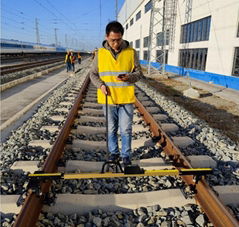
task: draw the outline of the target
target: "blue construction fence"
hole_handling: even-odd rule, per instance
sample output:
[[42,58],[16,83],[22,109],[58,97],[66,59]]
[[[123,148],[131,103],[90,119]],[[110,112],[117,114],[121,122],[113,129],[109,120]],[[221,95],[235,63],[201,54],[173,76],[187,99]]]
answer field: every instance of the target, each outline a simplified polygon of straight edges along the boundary
[[[227,88],[231,88],[234,89],[239,90],[239,77],[225,75],[212,73],[198,70],[176,66],[166,64],[165,66],[165,70],[166,72],[170,72],[181,76],[188,76],[195,79],[204,81],[208,82],[212,82],[214,84],[223,86]],[[154,62],[150,64],[156,69],[160,69],[161,65],[160,63]],[[144,65],[148,65],[148,61],[144,60],[140,60],[140,64]]]

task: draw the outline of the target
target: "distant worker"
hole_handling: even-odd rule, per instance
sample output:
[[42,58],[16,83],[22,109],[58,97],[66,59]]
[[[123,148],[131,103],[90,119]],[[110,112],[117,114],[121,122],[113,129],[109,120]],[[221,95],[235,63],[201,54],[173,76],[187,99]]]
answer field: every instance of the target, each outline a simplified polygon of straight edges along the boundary
[[108,100],[108,140],[109,160],[114,162],[120,159],[117,134],[119,127],[120,131],[122,145],[121,156],[122,157],[124,166],[131,165],[131,150],[132,132],[133,110],[134,109],[133,104],[135,102],[134,83],[138,81],[142,76],[141,66],[137,57],[136,52],[133,48],[129,46],[129,42],[122,39],[124,32],[122,25],[116,21],[112,21],[106,27],[106,39],[103,43],[103,47],[98,49],[92,64],[92,67],[90,71],[90,79],[97,88],[97,95],[98,103],[103,104],[104,115],[106,112],[106,96]]
[[76,57],[74,53],[72,51],[71,53],[71,61],[72,71],[75,72],[75,63]]
[[78,64],[81,64],[81,56],[79,51],[77,56],[78,58]]
[[65,57],[66,69],[67,67],[67,72],[71,70],[71,52],[69,51],[68,50]]

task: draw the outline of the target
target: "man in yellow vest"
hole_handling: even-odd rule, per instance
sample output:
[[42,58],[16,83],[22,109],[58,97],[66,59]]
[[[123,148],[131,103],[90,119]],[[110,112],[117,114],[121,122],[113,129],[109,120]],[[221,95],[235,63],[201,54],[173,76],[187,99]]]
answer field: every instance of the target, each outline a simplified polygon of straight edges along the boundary
[[121,136],[122,148],[121,155],[124,166],[131,165],[131,148],[132,132],[133,110],[133,103],[135,102],[134,85],[142,76],[141,68],[135,50],[129,46],[129,42],[122,39],[124,30],[121,24],[116,21],[111,21],[106,27],[106,39],[103,43],[103,47],[99,48],[93,61],[90,76],[92,82],[97,88],[97,93],[98,103],[103,104],[104,113],[106,114],[106,109],[105,105],[106,101],[106,94],[108,98],[108,149],[110,153],[109,161],[117,161],[120,157],[118,143],[117,132],[119,127]]
[[71,52],[69,51],[68,50],[65,56],[65,60],[67,71],[67,72],[71,70],[71,60],[72,56],[71,58]]

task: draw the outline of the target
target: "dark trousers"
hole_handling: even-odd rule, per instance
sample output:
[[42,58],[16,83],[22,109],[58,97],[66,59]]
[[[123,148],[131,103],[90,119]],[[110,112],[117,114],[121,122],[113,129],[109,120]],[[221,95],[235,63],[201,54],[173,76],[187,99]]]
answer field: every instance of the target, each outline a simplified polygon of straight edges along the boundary
[[67,72],[71,70],[71,63],[70,62],[66,62],[66,64]]

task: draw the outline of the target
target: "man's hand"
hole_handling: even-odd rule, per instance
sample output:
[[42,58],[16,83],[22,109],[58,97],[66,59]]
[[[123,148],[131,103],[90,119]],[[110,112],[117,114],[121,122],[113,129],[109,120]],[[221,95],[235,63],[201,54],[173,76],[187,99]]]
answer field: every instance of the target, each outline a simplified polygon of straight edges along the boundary
[[117,77],[117,80],[125,82],[129,80],[129,74],[125,74],[125,75],[121,77]]
[[102,84],[100,87],[101,90],[103,94],[108,95],[110,95],[110,91],[108,87],[106,85]]

